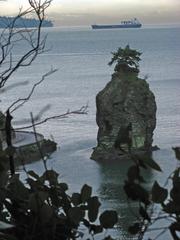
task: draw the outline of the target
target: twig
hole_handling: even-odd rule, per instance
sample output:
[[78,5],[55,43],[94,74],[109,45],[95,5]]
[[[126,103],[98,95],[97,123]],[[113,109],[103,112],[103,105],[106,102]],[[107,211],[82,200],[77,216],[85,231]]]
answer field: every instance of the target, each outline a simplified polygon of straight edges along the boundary
[[[34,92],[37,86],[41,84],[46,78],[57,71],[57,69],[51,69],[51,70],[47,72],[47,73],[43,75],[40,81],[34,84],[28,96],[24,98],[20,98],[13,103],[11,105],[9,108],[9,110],[11,110],[10,112],[12,113],[17,110],[17,109],[21,107],[29,100],[30,100],[30,99]],[[18,104],[17,106],[15,105]],[[12,110],[10,109],[13,108]]]
[[36,130],[34,121],[33,116],[33,115],[34,114],[30,113],[32,124],[34,134],[37,147],[39,152],[44,165],[45,170],[47,171],[48,170],[47,167],[46,160],[44,158],[43,151],[42,153],[41,147],[39,143]]
[[[89,113],[87,111],[88,107],[87,105],[82,107],[78,110],[74,111],[67,110],[67,112],[63,114],[53,116],[49,117],[46,118],[41,121],[37,122],[34,122],[34,126],[37,126],[42,124],[48,121],[56,119],[61,119],[66,118],[70,115],[79,114],[85,114]],[[18,128],[15,128],[15,132],[16,131],[32,128],[33,127],[32,123],[31,125]],[[0,129],[0,130],[4,130],[2,129]]]

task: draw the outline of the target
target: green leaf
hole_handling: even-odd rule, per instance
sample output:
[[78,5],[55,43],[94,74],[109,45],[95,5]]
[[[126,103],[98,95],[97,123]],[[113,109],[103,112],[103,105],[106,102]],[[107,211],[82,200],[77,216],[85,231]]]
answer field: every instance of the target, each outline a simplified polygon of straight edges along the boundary
[[168,190],[164,188],[160,187],[160,186],[157,182],[156,180],[152,188],[152,200],[153,202],[161,204],[162,203],[165,201],[168,195]]
[[41,177],[39,180],[35,180],[32,178],[27,178],[26,181],[27,183],[30,187],[33,192],[36,191],[38,191],[38,189],[41,189],[44,185],[43,186],[44,182],[43,184]]
[[100,205],[101,205],[98,199],[98,197],[94,196],[96,197],[91,197],[88,201],[88,217],[91,222],[94,222],[97,218],[99,210]]
[[174,185],[179,182],[180,182],[180,168],[177,168],[174,172],[173,176],[172,180],[173,178],[173,183]]
[[173,201],[169,201],[164,207],[163,205],[163,209],[166,213],[171,214],[175,214],[180,215],[180,205],[179,204],[175,204],[175,202]]
[[39,178],[38,174],[37,174],[33,171],[32,170],[27,172],[28,174],[29,175],[35,179],[38,180]]
[[38,191],[40,192],[34,193],[31,194],[29,200],[29,204],[28,202],[29,206],[30,210],[31,210],[36,213],[38,213],[40,210],[40,206],[44,206],[43,205],[45,201],[45,199],[46,201],[48,197],[48,193],[42,191]]
[[68,190],[68,185],[65,183],[59,183],[59,186],[64,192]]
[[157,171],[163,172],[162,171],[160,167],[151,157],[148,157],[144,159],[144,163],[150,167],[151,168]]
[[139,184],[133,182],[133,183],[131,182],[125,181],[124,190],[128,197],[129,198],[134,201],[137,201],[138,200],[142,202],[146,205],[149,205],[150,203],[149,199],[149,195],[148,191]]
[[180,202],[180,181],[173,181],[173,187],[170,192],[170,195],[175,204],[178,205]]
[[180,147],[173,147],[175,148],[171,148],[174,150],[175,154],[177,160],[180,160]]
[[81,195],[78,193],[73,193],[71,199],[71,200],[75,207],[76,206],[77,206],[82,203],[81,200]]
[[83,223],[85,227],[89,228],[90,226],[90,224],[88,220],[84,219],[83,218]]
[[45,171],[43,175],[41,176],[41,180],[42,178],[45,182],[45,180],[50,181],[48,182],[52,185],[57,185],[58,183],[58,176],[59,174],[53,170],[49,170]]
[[84,204],[91,196],[92,192],[92,187],[91,187],[86,184],[82,187],[81,192],[81,199]]
[[51,189],[50,187],[48,191],[49,195],[50,199],[51,199],[52,205],[53,205],[57,208],[61,207],[62,205],[62,201],[60,197],[59,199],[59,195],[58,192],[56,188],[51,187]]
[[108,236],[103,239],[105,240],[116,240],[110,236]]
[[11,177],[10,182],[8,186],[8,190],[9,196],[12,200],[24,200],[29,198],[29,192],[28,188],[26,188],[24,184],[19,180],[19,175],[15,175],[17,174],[13,175],[13,177]]
[[109,228],[113,228],[116,223],[118,222],[118,219],[117,212],[115,211],[110,210],[112,211],[106,211],[101,214],[99,218],[102,228],[103,226],[105,229]]
[[134,223],[134,225],[130,226],[128,229],[129,233],[133,235],[134,235],[138,234],[141,230],[141,228],[140,223],[136,222],[138,223]]
[[68,215],[70,219],[74,224],[79,225],[79,224],[83,219],[85,215],[85,212],[79,207],[72,207],[74,208],[70,208],[68,212]]
[[94,224],[90,225],[89,232],[94,234],[95,235],[100,233],[103,232],[103,227],[100,225],[92,225]]

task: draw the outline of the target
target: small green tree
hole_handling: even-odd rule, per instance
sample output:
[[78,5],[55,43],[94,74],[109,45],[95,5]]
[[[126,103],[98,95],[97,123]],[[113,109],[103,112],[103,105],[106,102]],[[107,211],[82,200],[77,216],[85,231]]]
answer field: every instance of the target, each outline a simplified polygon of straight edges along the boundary
[[110,66],[115,63],[116,63],[114,70],[117,72],[121,70],[137,72],[139,72],[139,61],[141,60],[140,55],[141,57],[141,53],[135,50],[130,48],[128,44],[124,49],[122,48],[120,48],[116,51],[118,52],[112,52],[113,56],[111,60],[108,64]]

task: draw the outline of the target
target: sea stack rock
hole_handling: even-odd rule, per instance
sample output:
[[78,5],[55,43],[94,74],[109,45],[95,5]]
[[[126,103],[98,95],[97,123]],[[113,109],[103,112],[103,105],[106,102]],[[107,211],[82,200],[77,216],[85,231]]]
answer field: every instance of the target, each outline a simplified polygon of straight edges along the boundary
[[116,160],[128,157],[132,154],[137,154],[152,151],[153,134],[156,124],[156,104],[154,94],[152,93],[146,80],[139,77],[139,69],[140,53],[126,46],[126,49],[119,48],[117,52],[113,53],[113,57],[109,65],[111,65],[116,61],[115,71],[112,76],[111,80],[102,91],[99,92],[96,98],[97,112],[96,119],[98,127],[99,127],[97,139],[97,147],[95,147],[91,158],[97,160]]

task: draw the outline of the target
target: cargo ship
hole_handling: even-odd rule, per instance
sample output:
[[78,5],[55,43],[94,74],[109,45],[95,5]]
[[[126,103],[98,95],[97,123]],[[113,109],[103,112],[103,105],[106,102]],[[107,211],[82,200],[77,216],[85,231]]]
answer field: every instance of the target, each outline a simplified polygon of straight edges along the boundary
[[121,23],[120,24],[110,25],[95,25],[97,24],[91,25],[92,29],[108,29],[123,28],[141,28],[142,26],[142,25],[137,19],[137,18],[132,19],[134,20],[125,21],[121,21]]
[[[1,17],[0,15],[0,28],[12,28],[10,27],[17,28],[35,28],[39,26],[39,21],[36,19],[32,18],[28,18],[18,17],[19,18],[13,17]],[[43,20],[42,25],[42,27],[53,27],[53,25],[52,21],[48,20]]]

